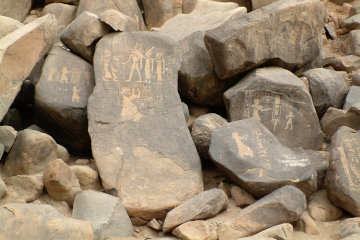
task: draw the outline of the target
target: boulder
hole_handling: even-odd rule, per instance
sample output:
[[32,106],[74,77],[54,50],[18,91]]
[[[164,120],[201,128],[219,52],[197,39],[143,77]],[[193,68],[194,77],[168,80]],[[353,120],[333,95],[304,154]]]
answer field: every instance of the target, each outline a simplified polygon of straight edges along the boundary
[[[360,30],[352,30],[348,35],[346,42],[345,49],[347,54],[360,56],[360,43],[359,45],[360,37]],[[360,22],[359,25],[360,27]]]
[[70,166],[71,171],[74,172],[78,179],[82,190],[95,190],[99,191],[103,189],[102,188],[99,179],[98,172],[93,169],[89,166],[73,165],[75,166]]
[[34,201],[40,197],[43,193],[44,189],[44,185],[42,179],[42,174],[39,174],[35,175],[19,175],[11,177],[5,179],[5,182],[7,186],[7,197],[11,199],[13,199],[19,202],[30,202]]
[[174,229],[172,233],[179,238],[183,240],[217,240],[218,238],[217,231],[216,233],[216,228],[205,221],[191,221],[185,223]]
[[29,12],[31,8],[32,2],[32,0],[19,0],[15,1],[11,0],[2,0],[0,4],[0,15],[12,18],[17,20],[21,22],[24,21]]
[[359,14],[352,16],[345,20],[341,25],[342,28],[353,29],[360,29],[360,14]]
[[360,87],[358,86],[351,86],[347,95],[345,101],[343,108],[344,110],[348,110],[349,109],[356,104],[359,104],[360,102]]
[[26,175],[31,174],[38,173],[43,171],[47,163],[57,158],[57,145],[53,138],[46,134],[34,130],[26,129],[19,132],[14,143],[14,144],[6,158],[5,163],[3,169],[3,173],[8,177],[19,175]]
[[261,65],[268,64],[284,67],[290,70],[295,71],[307,66],[315,66],[320,65],[319,61],[322,57],[322,33],[324,25],[327,19],[327,11],[324,4],[316,0],[283,0],[274,3],[257,10],[251,12],[237,19],[229,21],[214,29],[207,31],[204,38],[205,44],[209,51],[214,63],[217,75],[222,79],[226,79]]
[[163,227],[163,232],[166,233],[171,231],[178,226],[189,221],[206,219],[214,216],[221,211],[227,208],[228,202],[228,198],[224,192],[220,189],[215,188],[201,193],[198,195],[178,206],[169,212],[166,216]]
[[174,6],[172,5],[178,3],[179,3],[182,9],[182,0],[142,0],[144,9],[145,16],[145,20],[148,27],[150,29],[153,27],[160,27],[168,20],[177,14],[177,13],[173,11]]
[[253,196],[243,189],[238,186],[234,185],[231,188],[231,195],[234,200],[237,207],[242,207],[240,208],[246,207],[252,204],[256,201]]
[[139,26],[135,20],[119,11],[113,9],[109,9],[99,14],[99,18],[100,20],[108,25],[115,31],[125,32],[140,31],[140,30]]
[[265,240],[269,239],[284,240],[293,240],[293,227],[292,225],[288,223],[284,223],[267,229],[250,237],[246,237],[237,239],[238,240]]
[[316,223],[312,217],[311,217],[307,211],[304,211],[299,220],[295,223],[296,229],[297,231],[301,231],[311,235],[320,235],[320,231]]
[[[2,52],[0,59],[0,123],[4,117],[19,91],[24,80],[28,76],[35,65],[50,49],[54,41],[56,33],[56,18],[52,15],[46,15],[46,16],[39,18],[28,24],[19,28],[13,32],[0,39],[0,52]],[[10,6],[15,9],[17,9],[13,4],[7,3],[6,6]],[[17,66],[15,69],[11,66]],[[1,4],[5,3],[3,0]],[[0,9],[4,9],[1,6]]]
[[96,85],[93,93],[89,99],[88,109],[89,127],[93,154],[104,188],[120,198],[130,216],[140,217],[146,220],[165,217],[166,212],[201,192],[203,188],[200,160],[186,124],[182,106],[177,90],[177,73],[180,66],[180,52],[175,43],[172,39],[160,33],[142,32],[124,32],[106,35],[98,42],[94,63]]
[[77,154],[86,154],[90,152],[90,139],[87,128],[87,104],[88,98],[93,91],[94,83],[94,75],[92,65],[74,54],[57,46],[55,46],[51,51],[44,64],[40,80],[36,86],[35,91],[35,108],[38,125],[49,132],[55,139],[60,144],[64,146],[71,152]]
[[235,121],[252,117],[262,122],[279,140],[283,144],[290,147],[301,147],[305,149],[312,149],[317,150],[322,146],[324,138],[314,106],[311,97],[304,84],[299,78],[289,71],[278,67],[268,67],[257,69],[251,72],[235,85],[224,93],[224,98],[230,121]]
[[9,126],[0,126],[0,143],[4,145],[5,149],[4,148],[5,152],[9,152],[13,145],[15,141],[17,134],[17,132],[13,127]]
[[323,60],[323,67],[332,67],[334,70],[339,71],[345,71],[349,73],[350,73],[359,69],[360,67],[360,57],[355,55],[345,55],[347,56],[337,57],[329,57]]
[[308,211],[310,215],[314,220],[322,222],[335,221],[340,219],[343,215],[343,211],[337,207],[332,204],[328,198],[327,194],[325,189],[319,191],[312,194],[309,199],[308,207]]
[[92,223],[94,231],[95,239],[100,240],[106,239],[109,237],[128,237],[133,234],[134,230],[129,217],[119,198],[103,193],[90,190],[82,191],[77,194],[74,201],[72,217],[76,219],[88,221]]
[[[4,37],[8,34],[14,31],[23,26],[24,25],[20,22],[12,18],[4,16],[0,16],[0,39]],[[1,9],[0,11],[1,13]]]
[[249,236],[271,227],[284,223],[290,223],[298,220],[306,208],[306,197],[300,190],[292,186],[284,186],[261,199],[246,208],[238,215],[236,219],[223,223],[218,231],[219,236],[219,240],[234,240],[243,237]]

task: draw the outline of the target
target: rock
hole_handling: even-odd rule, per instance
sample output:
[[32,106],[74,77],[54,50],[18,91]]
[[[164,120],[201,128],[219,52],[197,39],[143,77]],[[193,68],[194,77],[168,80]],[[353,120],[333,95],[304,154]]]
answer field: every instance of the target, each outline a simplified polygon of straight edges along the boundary
[[101,183],[100,185],[98,173],[90,167],[88,166],[70,166],[71,171],[73,171],[77,177],[79,181],[82,190],[95,190],[99,191],[102,190]]
[[47,164],[44,170],[43,175],[43,181],[47,191],[50,196],[55,199],[61,201],[65,201],[72,206],[76,193],[80,192],[81,190],[79,182],[76,176],[66,164],[63,160],[59,159],[55,159]]
[[286,224],[281,224],[270,228],[265,230],[250,237],[246,237],[237,239],[238,240],[265,240],[269,239],[284,240],[292,240],[293,238],[293,226],[288,223],[284,223]]
[[309,80],[310,93],[316,110],[319,116],[323,116],[329,107],[340,108],[342,107],[344,100],[349,88],[347,81],[347,76],[346,72],[338,72],[331,69],[318,68],[309,70],[302,74],[304,76]]
[[91,224],[90,222],[81,221],[65,217],[62,215],[55,209],[51,206],[46,205],[28,204],[7,204],[0,207],[0,239],[7,240],[21,240],[25,239],[30,240],[45,240],[49,239],[56,240],[93,240],[94,236]]
[[299,221],[296,223],[298,232],[299,231],[301,231],[311,235],[320,235],[320,231],[316,223],[315,222],[308,213],[306,210],[301,216]]
[[137,22],[128,16],[119,11],[112,9],[110,9],[103,12],[98,16],[100,20],[108,25],[115,31],[125,32],[140,31],[139,24],[138,26]]
[[190,118],[189,108],[188,107],[186,103],[182,102],[183,111],[185,118],[186,122],[189,122]]
[[40,79],[42,71],[42,68],[45,61],[45,57],[44,57],[40,59],[35,66],[28,77],[27,77],[31,83],[33,83],[34,87],[37,84]]
[[62,3],[69,4],[78,5],[80,0],[45,0],[45,4],[47,5],[53,3]]
[[57,158],[59,158],[63,160],[65,162],[67,162],[69,159],[69,154],[66,148],[58,144],[57,145]]
[[39,204],[41,205],[45,204],[53,206],[56,209],[63,215],[67,217],[72,217],[72,209],[67,202],[63,201],[59,201],[52,198],[48,195],[47,194],[43,194],[40,198],[33,202],[31,203],[35,204]]
[[147,224],[149,222],[138,217],[133,217],[132,216],[131,221],[134,226],[143,226]]
[[337,38],[336,28],[332,25],[332,24],[328,23],[324,25],[326,33],[327,38],[331,38],[332,40],[336,40]]
[[319,122],[311,97],[305,86],[301,80],[289,71],[278,67],[258,68],[247,75],[238,83],[224,93],[224,98],[230,121],[234,121],[251,117],[261,121],[279,140],[283,144],[290,147],[301,147],[305,149],[312,149],[317,150],[322,146],[324,137]]
[[106,34],[110,32],[110,27],[99,19],[97,15],[89,12],[84,12],[76,18],[71,24],[67,26],[60,36],[60,40],[70,49],[89,62],[92,63],[95,50],[95,42]]
[[55,141],[47,134],[32,130],[26,129],[19,132],[17,136],[13,146],[10,151],[7,157],[3,168],[3,172],[7,177],[19,175],[26,175],[31,174],[38,173],[43,171],[47,163],[57,158],[57,145]]
[[333,225],[327,228],[328,230],[329,228],[330,232],[332,239],[336,240],[340,239],[339,240],[350,236],[354,234],[359,234],[360,232],[360,218],[354,217],[356,218],[349,218],[341,221],[335,222],[335,226],[333,226]]
[[147,223],[147,227],[148,226],[153,229],[159,231],[161,231],[163,226],[163,223],[158,221],[159,220],[153,219]]
[[350,17],[355,15],[360,14],[360,4],[357,0],[356,3],[355,1],[351,7],[349,15]]
[[308,211],[312,218],[317,221],[324,222],[339,220],[343,215],[343,211],[337,207],[332,204],[329,200],[327,196],[326,190],[325,189],[314,193],[310,196],[308,206]]
[[94,78],[93,67],[89,63],[77,56],[57,46],[55,46],[51,51],[45,62],[40,80],[35,89],[35,107],[38,125],[48,131],[55,139],[58,143],[64,146],[71,152],[77,154],[85,154],[90,152],[90,138],[88,133],[87,116],[87,104],[88,98],[93,91],[94,83]]
[[145,16],[145,20],[148,27],[150,29],[153,27],[160,27],[169,19],[176,15],[176,14],[173,10],[173,4],[175,4],[175,2],[181,2],[178,0],[179,1],[167,0],[142,0],[144,8]]
[[256,201],[253,196],[243,189],[238,186],[234,185],[231,188],[231,195],[233,198],[235,202],[237,207],[241,207],[242,208],[248,206],[252,204]]
[[4,179],[7,186],[7,194],[9,198],[15,199],[20,202],[30,202],[34,201],[40,197],[43,193],[44,189],[44,186],[41,173],[36,175],[19,175]]
[[234,84],[237,80],[227,81],[221,81],[216,75],[210,55],[206,47],[203,39],[206,30],[214,29],[223,23],[228,22],[232,19],[238,19],[246,13],[246,9],[234,3],[222,3],[211,1],[203,0],[198,2],[194,11],[189,14],[180,14],[168,20],[158,31],[170,35],[178,42],[183,53],[183,58],[179,72],[179,90],[180,94],[190,101],[197,104],[205,106],[223,106],[223,100],[222,95],[224,91]]
[[6,192],[6,185],[2,179],[0,177],[0,198],[2,198]]
[[360,102],[360,87],[356,86],[351,86],[347,95],[345,101],[343,108],[344,110],[348,110],[349,109],[356,104],[359,104]]
[[[148,220],[155,218],[159,219],[165,216],[166,212],[202,191],[202,177],[200,160],[186,124],[181,102],[177,90],[177,73],[180,66],[180,53],[174,41],[163,34],[150,32],[122,33],[108,34],[97,43],[97,49],[94,62],[96,85],[90,98],[88,106],[89,130],[92,142],[92,152],[105,190],[110,190],[121,199],[130,216],[139,217]],[[142,56],[145,60],[142,66],[138,61]],[[154,68],[149,67],[154,59]]]
[[342,239],[343,240],[358,240],[360,237],[360,233],[356,234],[353,234],[347,237]]
[[[56,22],[54,15],[46,15],[20,28],[0,39],[0,50],[2,53],[0,59],[0,121],[2,120],[19,91],[24,80],[28,76],[35,65],[50,49],[54,41]],[[8,6],[17,9],[14,4],[4,3]],[[16,71],[10,66],[17,66]],[[0,9],[4,9],[1,6]],[[24,54],[25,51],[28,54]]]
[[301,189],[307,196],[316,190],[316,174],[304,150],[300,149],[291,149],[281,144],[272,133],[268,130],[258,120],[251,118],[242,120],[230,123],[213,131],[211,141],[209,152],[211,157],[214,162],[230,179],[256,197],[261,197],[285,185],[293,185]]
[[329,168],[329,164],[330,154],[329,152],[321,151],[307,150],[305,151],[308,157],[311,162],[314,169],[317,173],[317,189],[323,189],[325,185],[325,180],[327,172]]
[[0,143],[0,161],[5,151],[5,146],[4,145]]
[[286,1],[279,1],[264,7],[260,10],[251,12],[235,20],[229,21],[214,29],[206,32],[204,40],[214,63],[217,75],[222,79],[226,79],[261,65],[268,64],[284,67],[293,71],[297,70],[306,66],[317,66],[322,54],[322,31],[327,18],[327,12],[323,3],[315,0],[288,0]]
[[12,127],[16,130],[20,130],[23,129],[23,119],[21,113],[18,109],[14,108],[12,108],[8,110],[8,111],[1,122],[1,125],[7,125]]
[[251,0],[252,6],[252,10],[255,10],[263,7],[267,5],[272,4],[272,3],[278,1],[276,0]]
[[352,77],[351,81],[352,85],[356,86],[360,86],[360,68],[357,72],[356,70],[352,75]]
[[231,196],[231,185],[228,183],[222,181],[218,184],[217,188],[218,188],[224,191],[225,193],[228,197],[229,199]]
[[332,138],[331,145],[331,149],[330,168],[327,175],[326,182],[326,188],[329,198],[333,204],[346,210],[355,216],[360,216],[360,201],[359,188],[360,182],[359,178],[360,174],[358,166],[360,162],[360,131],[357,132],[350,128],[344,126],[339,128]]
[[174,229],[172,233],[179,238],[183,240],[217,240],[218,236],[215,228],[205,221],[191,221],[185,223]]
[[345,49],[346,47],[346,52],[347,54],[360,56],[360,43],[359,45],[360,37],[360,30],[352,30],[348,35],[346,42]]
[[194,142],[196,146],[198,152],[201,159],[205,160],[209,160],[210,159],[209,152],[208,154],[211,138],[211,134],[213,130],[224,125],[228,123],[225,119],[218,115],[214,113],[210,113],[201,116],[194,121],[192,127],[191,134]]
[[349,73],[355,71],[360,68],[360,58],[359,56],[351,55],[346,55],[348,56],[338,57],[330,57],[323,60],[323,67],[332,67],[334,70],[339,71],[345,71]]
[[101,240],[106,239],[111,236],[128,237],[132,235],[134,231],[129,217],[119,198],[103,193],[89,190],[87,191],[82,191],[77,194],[75,198],[73,209],[73,218],[77,219],[82,220],[90,221],[93,225],[94,232],[96,240]]
[[136,21],[139,26],[140,30],[145,30],[146,28],[142,17],[141,12],[136,0],[81,0],[79,4],[77,12],[77,16],[78,16],[85,11],[87,11],[95,14],[98,15],[107,10],[112,9],[117,10],[130,17],[134,20]]
[[[23,26],[24,25],[20,22],[12,18],[4,16],[0,16],[0,39],[4,37],[8,34],[14,31]],[[1,13],[1,9],[0,11]]]
[[289,223],[297,221],[306,208],[306,197],[300,190],[292,186],[284,186],[261,199],[244,209],[235,220],[230,221],[223,223],[218,231],[219,236],[219,240],[231,240],[248,236],[274,226],[284,223]]
[[214,216],[218,213],[226,208],[228,204],[228,199],[226,195],[222,190],[218,189],[211,189],[200,194],[188,200],[182,204],[170,211],[166,216],[163,227],[163,232],[166,233],[171,231],[178,226],[186,222],[196,220],[206,219]]
[[31,7],[32,1],[33,0],[19,0],[15,1],[11,0],[2,0],[0,4],[0,15],[12,18],[22,22],[28,14]]
[[4,145],[5,149],[5,152],[9,152],[13,145],[16,137],[17,136],[17,132],[13,127],[9,126],[0,126],[0,143]]
[[356,29],[360,29],[360,14],[359,14],[352,16],[345,20],[341,25],[342,28],[353,29],[351,30]]

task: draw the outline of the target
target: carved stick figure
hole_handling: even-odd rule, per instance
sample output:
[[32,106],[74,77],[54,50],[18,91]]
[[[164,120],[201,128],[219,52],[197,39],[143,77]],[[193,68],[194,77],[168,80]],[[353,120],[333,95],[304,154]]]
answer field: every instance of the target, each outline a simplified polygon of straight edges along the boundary
[[142,47],[139,43],[136,43],[134,49],[133,49],[131,54],[129,57],[128,61],[122,64],[126,64],[132,61],[132,64],[130,72],[129,79],[126,81],[131,81],[134,73],[136,71],[140,80],[136,82],[142,82],[142,78],[140,70],[143,66],[142,67],[142,62],[144,58],[143,54],[141,53]]
[[294,116],[292,111],[290,111],[286,118],[288,119],[287,122],[285,129],[286,130],[293,130],[293,120]]
[[74,86],[72,89],[73,94],[72,97],[72,102],[80,102],[80,98],[78,94],[79,92],[77,88],[77,86]]
[[104,62],[104,81],[110,81],[107,79],[111,79],[117,82],[116,77],[117,70],[111,66],[111,52],[108,50],[104,50],[105,56],[103,60]]
[[60,82],[68,83],[68,78],[67,74],[70,73],[66,67],[63,67],[62,70],[61,79],[60,77]]
[[166,61],[162,60],[162,57],[160,53],[157,53],[156,55],[156,59],[157,67],[156,69],[158,77],[158,83],[161,84],[162,84],[162,74],[166,73],[165,72],[165,62]]
[[146,55],[145,64],[145,82],[151,82],[151,72],[153,71],[154,63],[154,58],[151,58],[152,52],[154,48],[155,47],[152,47],[146,52],[145,57]]

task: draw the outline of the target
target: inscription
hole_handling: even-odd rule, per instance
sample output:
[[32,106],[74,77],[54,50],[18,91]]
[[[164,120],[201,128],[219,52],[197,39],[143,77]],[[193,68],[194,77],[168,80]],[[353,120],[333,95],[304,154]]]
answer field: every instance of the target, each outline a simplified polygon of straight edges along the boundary
[[254,157],[254,153],[243,141],[243,140],[247,140],[248,136],[243,136],[245,137],[240,136],[239,133],[235,132],[233,134],[232,132],[232,137],[235,141],[238,147],[238,152],[239,156],[243,158],[248,156],[249,157]]
[[343,145],[345,147],[340,147],[340,151],[343,158],[347,162],[343,164],[344,167],[349,180],[349,187],[354,190],[359,191],[360,191],[360,187],[358,182],[355,180],[359,179],[360,175],[359,162],[360,164],[360,145],[357,138],[350,138],[352,139],[348,139],[344,140]]

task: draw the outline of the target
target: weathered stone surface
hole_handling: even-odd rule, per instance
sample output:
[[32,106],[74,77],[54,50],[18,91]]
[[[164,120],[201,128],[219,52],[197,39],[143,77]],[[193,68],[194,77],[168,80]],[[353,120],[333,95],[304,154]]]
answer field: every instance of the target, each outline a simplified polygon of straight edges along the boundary
[[339,128],[332,138],[331,145],[331,149],[330,168],[327,175],[326,182],[326,188],[329,198],[333,204],[346,210],[356,216],[360,216],[360,182],[359,178],[360,174],[359,172],[360,154],[360,131],[357,132],[350,128],[344,126]]
[[351,86],[347,95],[345,101],[343,108],[344,110],[348,110],[349,109],[356,104],[359,104],[360,102],[360,87],[356,86]]
[[356,217],[354,218],[350,218],[340,221],[334,222],[332,222],[336,224],[329,224],[330,226],[326,229],[329,229],[331,234],[332,239],[337,240],[339,240],[350,236],[354,234],[359,234],[360,232],[360,218]]
[[360,86],[360,69],[354,72],[353,73],[351,76],[351,84],[354,86]]
[[265,230],[250,237],[246,237],[237,239],[238,240],[262,240],[266,239],[287,240],[293,240],[293,227],[292,225],[288,223],[284,223],[270,228]]
[[125,32],[140,31],[140,30],[139,26],[135,20],[119,11],[113,9],[109,9],[99,14],[99,19],[103,22],[110,26],[113,30],[118,31]]
[[198,152],[201,159],[205,160],[209,160],[210,158],[209,153],[208,153],[211,140],[211,134],[213,130],[224,125],[228,123],[225,119],[218,115],[214,113],[210,113],[201,116],[194,121],[192,126],[191,133],[194,142],[196,146]]
[[[2,120],[20,90],[23,81],[28,76],[35,65],[50,49],[54,41],[56,32],[56,18],[52,15],[46,15],[46,16],[39,18],[28,24],[20,28],[0,39],[0,108],[0,121]],[[9,3],[6,5],[14,8],[13,4]],[[24,54],[25,51],[28,54]]]
[[107,10],[112,9],[117,10],[121,12],[135,20],[138,24],[141,30],[146,30],[145,25],[138,5],[136,0],[81,0],[79,4],[77,12],[77,16],[79,16],[82,12],[87,11],[98,15]]
[[161,220],[161,222],[156,219],[153,219],[146,224],[146,225],[158,231],[161,231],[163,226],[163,222]]
[[310,92],[315,108],[319,116],[323,116],[329,107],[341,108],[343,104],[344,100],[349,88],[347,81],[347,76],[346,72],[338,72],[331,69],[317,68],[309,70],[302,74],[304,76],[307,78],[309,82]]
[[308,211],[312,218],[317,221],[323,222],[339,220],[343,215],[343,211],[337,207],[332,204],[329,200],[327,196],[326,190],[321,190],[319,191],[314,193],[310,196],[308,206]]
[[251,0],[252,4],[252,10],[255,10],[263,7],[277,1],[278,0]]
[[73,212],[72,216],[76,219],[89,221],[93,224],[94,234],[96,240],[101,240],[106,239],[111,236],[116,237],[128,237],[133,234],[134,230],[129,217],[125,209],[121,203],[119,198],[103,193],[89,190],[87,191],[82,191],[77,194],[74,201]]
[[178,42],[183,53],[183,58],[179,74],[179,91],[182,96],[194,103],[206,106],[223,106],[222,93],[236,82],[233,81],[222,81],[216,76],[211,58],[208,51],[205,46],[203,38],[206,30],[213,29],[220,25],[233,19],[238,19],[246,13],[246,9],[234,3],[222,3],[204,0],[198,2],[194,11],[189,14],[180,14],[167,21],[158,31],[170,35]]
[[6,185],[2,179],[0,177],[0,198],[2,198],[6,192]]
[[47,164],[44,170],[43,175],[43,181],[47,191],[50,196],[55,199],[61,201],[65,201],[72,206],[76,193],[80,192],[81,190],[79,182],[76,176],[70,169],[63,160],[59,159],[55,159]]
[[355,15],[360,14],[360,2],[356,1],[356,2],[353,3],[355,4],[352,4],[349,14],[350,17]]
[[91,224],[90,222],[76,220],[71,218],[64,217],[55,209],[51,206],[47,205],[27,204],[7,204],[0,207],[0,239],[5,240],[21,240],[25,239],[30,240],[46,240],[50,239],[55,240],[93,240],[94,236]]
[[9,152],[13,145],[16,137],[17,136],[17,132],[13,127],[9,126],[0,126],[0,143],[4,145],[5,147],[5,152]]
[[314,220],[309,214],[307,211],[303,211],[305,212],[303,213],[298,221],[295,225],[296,226],[296,230],[305,232],[306,233],[312,235],[320,235],[320,231],[317,225]]
[[324,59],[323,64],[324,67],[326,67],[330,66],[334,68],[334,70],[339,71],[345,71],[350,73],[351,72],[358,70],[360,67],[360,57],[355,55],[345,55],[347,56],[337,57],[331,57]]
[[19,132],[17,136],[13,146],[10,151],[6,159],[3,169],[4,174],[8,177],[18,175],[24,175],[38,173],[43,171],[47,163],[57,158],[57,145],[53,138],[47,134],[32,130],[26,129]]
[[60,40],[70,49],[74,52],[78,54],[83,58],[88,61],[92,63],[95,50],[94,42],[102,37],[106,34],[110,32],[110,27],[99,19],[97,15],[85,11],[80,15],[69,25],[65,29],[60,36]]
[[255,196],[260,197],[272,192],[276,189],[286,185],[294,185],[301,189],[305,194],[309,195],[316,190],[316,174],[304,150],[300,149],[291,149],[281,144],[272,133],[268,130],[257,120],[252,118],[242,120],[230,123],[213,131],[209,152],[212,159],[219,168],[226,173],[229,178]]
[[53,206],[56,209],[63,215],[67,217],[72,217],[72,209],[70,205],[67,202],[63,201],[59,201],[52,198],[47,194],[43,194],[40,198],[33,202],[31,203],[35,204],[44,205],[44,204]]
[[169,19],[176,15],[176,14],[173,10],[173,6],[171,6],[177,2],[181,4],[181,0],[142,0],[144,8],[145,16],[145,20],[148,27],[149,28],[156,27],[160,27]]
[[0,4],[0,15],[9,17],[17,20],[22,22],[25,18],[29,12],[30,8],[31,8],[32,0],[19,0],[15,1],[11,0],[2,0]]
[[342,28],[353,29],[360,29],[360,14],[359,14],[352,16],[345,20],[341,25]]
[[322,55],[322,31],[327,18],[327,12],[323,3],[315,0],[282,0],[264,7],[260,10],[251,12],[238,19],[230,21],[212,30],[207,31],[204,40],[212,58],[215,66],[215,70],[218,76],[222,79],[230,78],[255,67],[267,63],[283,67],[292,70],[296,70],[307,65],[320,65],[316,63]]
[[66,148],[58,144],[57,145],[57,158],[59,158],[63,160],[65,162],[67,162],[69,159],[69,154]]
[[215,228],[205,221],[191,221],[185,223],[174,229],[172,233],[179,238],[183,240],[217,240],[218,236]]
[[345,46],[346,53],[348,54],[360,56],[360,43],[359,45],[360,37],[360,30],[352,30],[348,35]]
[[53,3],[60,3],[71,4],[78,5],[78,4],[80,0],[45,0],[45,4],[47,5]]
[[93,91],[94,83],[94,75],[92,65],[74,54],[59,47],[55,46],[51,51],[45,62],[40,80],[35,89],[35,107],[38,125],[48,131],[55,139],[58,143],[64,146],[72,153],[82,154],[90,152],[90,138],[87,129],[87,104],[88,98]]
[[0,161],[5,151],[5,147],[1,142],[0,145]]
[[79,181],[82,190],[98,190],[98,191],[102,190],[101,183],[100,185],[98,173],[90,167],[88,166],[80,166],[82,165],[76,166],[77,165],[73,166],[70,166],[71,171],[73,171],[77,177]]
[[190,115],[188,105],[186,103],[182,102],[183,111],[185,118],[186,122],[189,122],[190,118]]
[[235,202],[237,207],[241,207],[242,208],[250,205],[254,203],[255,201],[254,197],[246,191],[238,186],[234,185],[231,188],[231,195],[233,198]]
[[[166,212],[202,191],[202,178],[200,162],[196,149],[186,125],[181,102],[177,90],[177,73],[180,66],[180,53],[174,41],[163,34],[146,32],[124,32],[115,34],[108,34],[97,43],[97,49],[94,62],[96,85],[90,98],[88,106],[89,130],[92,142],[92,151],[105,190],[113,190],[114,194],[119,196],[130,216],[137,216],[147,220],[164,217]],[[154,68],[151,68],[151,60],[154,60]]]
[[233,240],[241,237],[245,237],[261,231],[267,228],[284,223],[290,223],[298,220],[306,208],[306,197],[300,190],[292,186],[284,186],[244,209],[235,220],[229,221],[221,225],[220,229],[218,232],[219,236],[219,240]]
[[44,185],[42,179],[42,175],[40,174],[36,174],[38,175],[19,175],[4,179],[7,186],[7,197],[14,199],[15,199],[20,202],[30,202],[34,201],[40,197],[43,193],[44,189]]
[[4,37],[8,34],[14,31],[23,26],[24,25],[20,22],[12,18],[4,16],[0,16],[0,39]]
[[330,154],[329,152],[321,151],[307,150],[305,151],[308,157],[311,162],[314,169],[317,173],[317,189],[323,189],[325,185],[325,180],[327,172],[329,168],[329,164]]
[[178,206],[169,212],[166,216],[163,227],[163,232],[167,233],[171,231],[175,228],[183,223],[194,220],[206,219],[214,216],[218,213],[226,208],[228,204],[228,199],[225,193],[220,189],[215,188],[204,192],[188,200],[182,204]]
[[290,147],[301,147],[305,149],[312,149],[317,150],[322,146],[324,138],[314,106],[310,95],[302,81],[288,70],[276,67],[258,68],[247,75],[238,83],[224,93],[224,98],[230,120],[233,121],[253,117],[262,122],[279,140],[283,144]]

